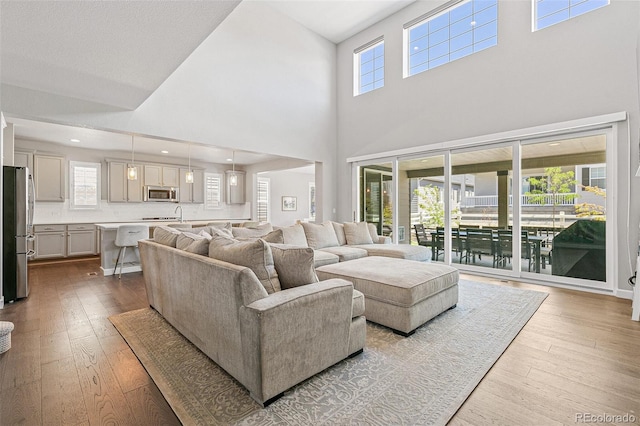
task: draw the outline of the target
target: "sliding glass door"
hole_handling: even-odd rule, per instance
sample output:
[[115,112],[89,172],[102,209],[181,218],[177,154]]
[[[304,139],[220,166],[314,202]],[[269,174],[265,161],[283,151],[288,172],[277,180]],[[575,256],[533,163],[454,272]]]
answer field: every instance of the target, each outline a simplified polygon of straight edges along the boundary
[[377,227],[378,235],[391,236],[393,227],[393,193],[395,189],[393,182],[391,163],[381,163],[360,167],[360,186],[362,189],[360,199],[360,221],[365,221],[373,224]]

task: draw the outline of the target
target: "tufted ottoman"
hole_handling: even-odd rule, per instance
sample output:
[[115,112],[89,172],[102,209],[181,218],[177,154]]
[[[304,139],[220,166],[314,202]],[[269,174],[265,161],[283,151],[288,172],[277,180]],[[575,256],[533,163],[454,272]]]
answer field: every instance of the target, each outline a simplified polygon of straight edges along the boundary
[[365,295],[365,316],[367,320],[386,326],[405,336],[412,334],[416,328],[443,312],[457,305],[458,297],[458,270],[447,265],[432,263],[427,263],[395,258],[371,256],[323,266],[316,269],[319,279],[341,278],[351,281],[356,289]]
[[12,322],[0,321],[0,354],[4,353],[11,348],[11,333],[14,329],[14,325]]

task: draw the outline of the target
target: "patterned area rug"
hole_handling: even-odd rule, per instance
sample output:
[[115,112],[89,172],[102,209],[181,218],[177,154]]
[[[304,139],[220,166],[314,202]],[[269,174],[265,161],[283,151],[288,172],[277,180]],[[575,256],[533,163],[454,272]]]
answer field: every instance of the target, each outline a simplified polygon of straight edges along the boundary
[[445,425],[458,409],[545,299],[547,293],[461,280],[459,302],[456,308],[447,311],[420,328],[409,338],[400,337],[383,327],[368,322],[366,347],[363,354],[339,363],[289,390],[278,400],[264,410],[250,398],[248,391],[183,337],[157,313],[150,308],[124,313],[110,318],[140,360],[183,424],[220,425],[236,424],[257,425],[347,425],[351,424],[384,425],[396,424]]

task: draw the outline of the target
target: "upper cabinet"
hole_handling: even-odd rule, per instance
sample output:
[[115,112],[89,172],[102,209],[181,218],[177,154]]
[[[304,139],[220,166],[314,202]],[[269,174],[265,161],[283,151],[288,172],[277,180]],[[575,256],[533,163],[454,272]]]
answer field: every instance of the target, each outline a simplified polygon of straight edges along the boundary
[[[237,171],[233,172],[228,170],[224,173],[226,173],[226,204],[245,204],[245,171]],[[230,185],[230,178],[234,173],[237,178],[237,185]]]
[[157,165],[144,165],[144,184],[147,186],[156,186],[179,187],[179,167]]
[[34,154],[34,172],[33,174],[35,186],[35,200],[40,201],[63,202],[65,197],[64,187],[65,173],[65,162],[64,157],[49,155]]
[[108,202],[143,202],[143,165],[136,165],[138,180],[128,180],[127,175],[129,164],[124,162],[114,161],[108,162]]
[[192,170],[193,174],[193,183],[186,183],[186,175],[189,169],[180,168],[179,197],[180,203],[204,203],[204,170]]

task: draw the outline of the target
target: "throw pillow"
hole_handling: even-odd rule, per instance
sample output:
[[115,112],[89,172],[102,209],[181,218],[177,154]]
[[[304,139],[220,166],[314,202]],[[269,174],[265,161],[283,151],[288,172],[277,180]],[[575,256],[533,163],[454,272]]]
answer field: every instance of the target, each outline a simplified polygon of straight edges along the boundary
[[154,229],[153,238],[155,242],[175,248],[178,235],[180,235],[182,232],[174,228],[166,226],[159,226]]
[[304,229],[301,224],[297,223],[291,226],[280,228],[283,233],[283,239],[284,244],[297,246],[302,247],[308,247],[308,245]]
[[284,243],[283,231],[281,229],[277,229],[270,232],[261,238],[265,241],[269,243],[273,243],[282,244]]
[[176,244],[176,248],[192,253],[203,255],[208,255],[209,243],[212,237],[207,233],[205,231],[201,231],[199,234],[195,234],[188,232],[181,233],[177,238]]
[[345,223],[344,226],[345,234],[348,246],[349,245],[372,244],[373,242],[366,222],[354,222],[350,223]]
[[332,222],[333,227],[336,234],[339,245],[346,245],[347,243],[344,228],[344,224],[336,222]]
[[207,223],[207,226],[215,228],[231,229],[233,227],[232,226],[231,222],[211,222]]
[[271,294],[282,289],[281,288],[276,270],[274,266],[273,255],[268,243],[260,239],[249,241],[239,241],[219,235],[214,235],[209,245],[209,257],[247,267],[253,271],[268,293]]
[[259,238],[264,236],[273,230],[272,224],[268,223],[251,228],[243,227],[232,227],[232,233],[235,238]]
[[282,289],[286,289],[317,282],[319,281],[314,268],[314,250],[307,247],[298,247],[282,244],[270,244],[275,266]]
[[375,224],[371,223],[369,223],[367,224],[373,243],[378,243],[379,239],[379,236],[377,232],[377,228]]
[[314,249],[319,249],[327,247],[334,247],[339,246],[338,240],[335,231],[331,222],[325,222],[322,224],[309,223],[303,222],[302,225],[304,229],[308,245],[310,247]]

